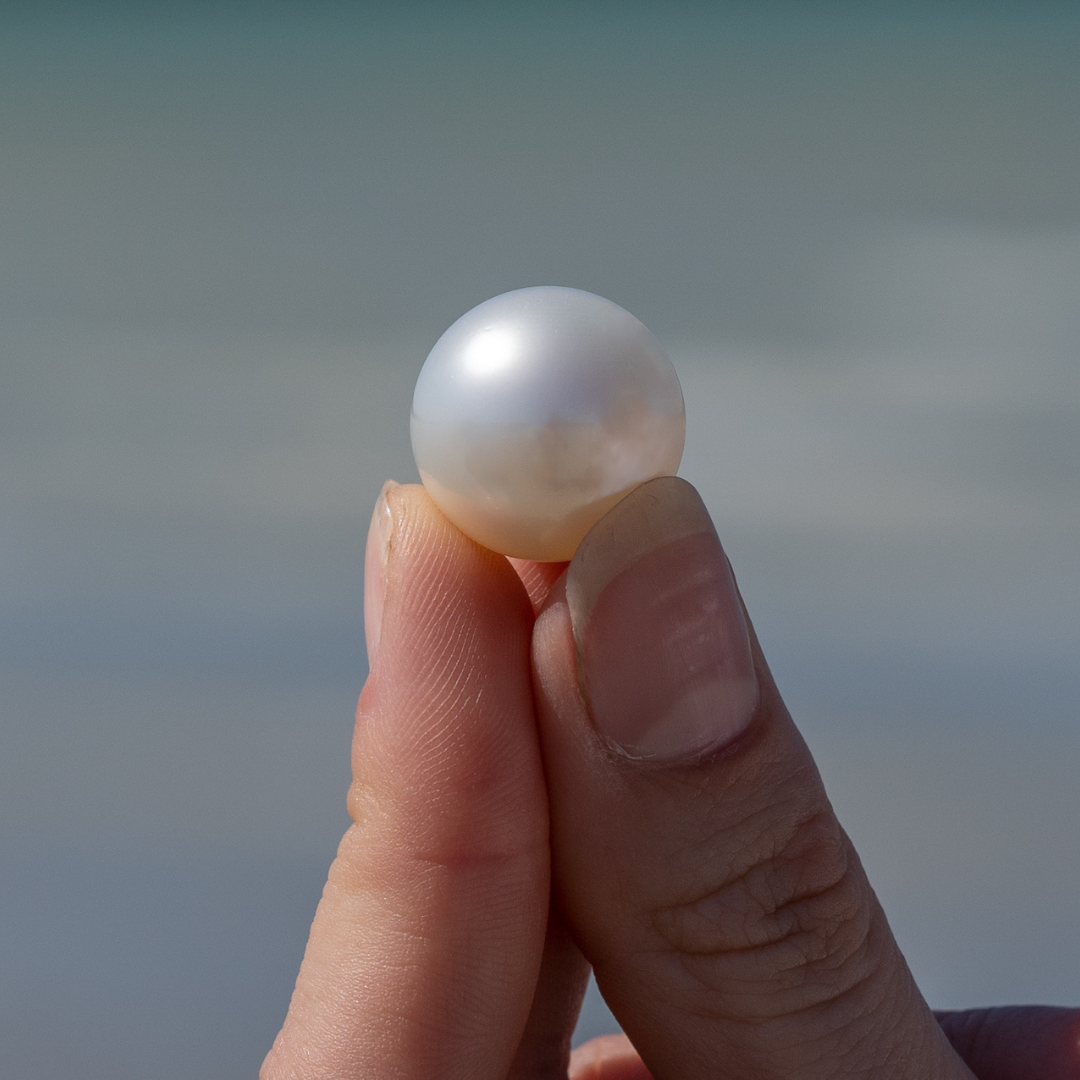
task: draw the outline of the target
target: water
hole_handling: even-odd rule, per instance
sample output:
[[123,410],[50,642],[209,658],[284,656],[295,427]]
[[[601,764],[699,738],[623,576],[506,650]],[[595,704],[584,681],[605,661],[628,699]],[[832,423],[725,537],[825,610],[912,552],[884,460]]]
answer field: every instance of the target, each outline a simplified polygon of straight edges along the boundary
[[[360,612],[363,530],[383,478],[411,479],[406,420],[412,381],[429,346],[454,317],[489,295],[527,284],[564,283],[608,295],[643,319],[672,353],[688,392],[689,442],[683,471],[711,506],[769,658],[925,993],[936,1006],[1080,999],[1078,717],[1080,459],[1080,152],[1075,15],[1050,5],[1019,15],[912,7],[849,18],[824,5],[646,12],[394,14],[326,8],[222,15],[201,8],[9,11],[0,41],[0,234],[0,1065],[21,1080],[250,1077],[280,1024],[326,866],[343,827],[351,712],[365,673]],[[592,993],[578,1036],[610,1024]]]

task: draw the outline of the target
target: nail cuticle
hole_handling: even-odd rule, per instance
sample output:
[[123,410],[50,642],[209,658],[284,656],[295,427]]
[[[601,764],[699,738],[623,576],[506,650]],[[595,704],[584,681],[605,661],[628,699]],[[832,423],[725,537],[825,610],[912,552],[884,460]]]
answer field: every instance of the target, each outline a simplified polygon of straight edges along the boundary
[[751,711],[745,726],[734,734],[723,738],[712,744],[675,756],[635,754],[598,730],[599,740],[609,761],[616,763],[625,763],[636,772],[651,770],[667,774],[680,770],[691,773],[699,769],[710,769],[719,761],[736,756],[749,744],[756,740],[760,729],[757,720],[760,713],[760,698]]

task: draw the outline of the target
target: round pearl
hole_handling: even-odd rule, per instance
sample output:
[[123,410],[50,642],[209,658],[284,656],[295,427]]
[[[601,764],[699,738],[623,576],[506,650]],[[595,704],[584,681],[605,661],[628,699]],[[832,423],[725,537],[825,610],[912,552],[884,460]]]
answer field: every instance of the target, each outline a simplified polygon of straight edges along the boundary
[[447,517],[479,543],[502,554],[541,561],[569,560],[587,530],[633,488],[654,477],[677,472],[685,438],[685,410],[679,381],[670,360],[641,322],[611,301],[580,290],[550,286],[516,290],[488,300],[462,316],[439,338],[419,374],[413,401],[411,432],[414,455],[424,486]]

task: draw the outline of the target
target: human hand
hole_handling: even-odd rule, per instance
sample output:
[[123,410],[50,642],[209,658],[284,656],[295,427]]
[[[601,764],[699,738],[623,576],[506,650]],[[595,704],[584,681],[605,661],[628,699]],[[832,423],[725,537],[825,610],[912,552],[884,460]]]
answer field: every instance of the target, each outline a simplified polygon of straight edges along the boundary
[[570,1033],[591,963],[601,989],[630,1037],[597,1041],[576,1053],[569,1074],[581,1080],[630,1080],[659,1078],[859,1076],[1062,1080],[1080,1075],[1077,1012],[1066,1010],[951,1015],[938,1024],[915,987],[855,853],[832,813],[815,766],[775,690],[703,506],[687,483],[667,478],[639,488],[588,534],[567,573],[545,596],[560,568],[510,562],[473,544],[442,517],[420,488],[388,487],[376,510],[368,548],[366,618],[372,671],[358,707],[349,807],[354,820],[329,874],[286,1023],[263,1067],[263,1080],[349,1080],[361,1077],[553,1080],[566,1077]]

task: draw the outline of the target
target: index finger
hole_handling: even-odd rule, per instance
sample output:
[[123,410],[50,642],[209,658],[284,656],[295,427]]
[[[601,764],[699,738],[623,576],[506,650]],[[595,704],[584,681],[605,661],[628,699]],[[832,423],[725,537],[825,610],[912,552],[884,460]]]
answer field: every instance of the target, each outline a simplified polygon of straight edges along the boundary
[[548,815],[534,719],[528,655],[532,617],[525,591],[506,561],[468,540],[437,511],[421,487],[387,487],[373,518],[373,574],[383,582],[383,594],[369,593],[368,613],[378,645],[358,709],[349,808],[355,822],[343,838],[320,904],[285,1024],[263,1067],[262,1080],[467,1077],[471,1080],[501,1080],[509,1069],[529,1012],[544,944],[549,886]]

